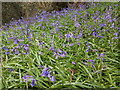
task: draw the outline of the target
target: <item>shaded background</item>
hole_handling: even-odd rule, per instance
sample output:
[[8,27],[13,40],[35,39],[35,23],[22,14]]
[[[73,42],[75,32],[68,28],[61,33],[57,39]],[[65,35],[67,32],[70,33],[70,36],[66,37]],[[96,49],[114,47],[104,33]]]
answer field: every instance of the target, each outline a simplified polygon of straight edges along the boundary
[[6,23],[9,23],[12,19],[13,18],[16,20],[21,18],[22,17],[26,18],[31,17],[38,13],[40,13],[40,10],[52,11],[53,10],[61,10],[61,8],[67,8],[68,6],[68,2],[2,2],[2,25]]

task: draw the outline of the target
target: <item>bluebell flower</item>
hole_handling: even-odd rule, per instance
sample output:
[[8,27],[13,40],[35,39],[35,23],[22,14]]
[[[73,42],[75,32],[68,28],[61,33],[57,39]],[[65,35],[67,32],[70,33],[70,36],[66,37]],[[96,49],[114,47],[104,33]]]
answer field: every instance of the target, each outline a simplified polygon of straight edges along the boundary
[[108,22],[112,22],[114,20],[111,19],[109,20],[108,21]]
[[27,51],[28,50],[28,46],[25,46],[24,49],[25,50]]
[[6,51],[7,51],[9,50],[5,47],[1,47]]
[[94,60],[87,59],[89,60],[86,61],[90,62],[94,62]]
[[44,42],[39,42],[39,43],[38,47],[39,46],[44,44]]
[[15,37],[14,42],[14,44],[18,44],[18,41]]
[[65,54],[58,54],[59,56],[64,57],[65,57]]
[[75,43],[70,43],[69,46],[73,46],[74,44]]
[[19,46],[14,47],[17,48],[19,48]]
[[32,79],[32,81],[30,85],[33,87],[35,84],[35,79]]
[[61,52],[66,55],[68,53],[65,51]]
[[98,58],[102,58],[100,59],[104,60],[103,56],[104,58],[104,53],[100,53],[102,54],[99,54]]
[[99,24],[100,27],[105,27],[107,25],[105,24]]
[[27,82],[30,78],[32,78],[34,77],[29,75],[25,75],[22,77],[23,81],[23,82]]
[[63,48],[66,47],[66,44],[62,44]]
[[89,52],[89,49],[86,49],[86,52]]
[[62,51],[63,50],[60,49],[56,50],[57,52],[62,53]]
[[56,54],[55,59],[58,59],[59,56],[57,55]]
[[104,58],[100,59],[103,60],[104,60]]
[[15,50],[15,47],[11,49],[12,52],[16,51]]
[[78,34],[77,38],[83,37],[82,36],[82,31]]
[[118,34],[118,33],[114,33],[114,34],[117,38]]
[[14,39],[14,37],[8,37],[8,39]]
[[114,37],[111,39],[118,39],[118,37]]
[[80,42],[76,43],[79,45],[80,45]]
[[96,32],[96,29],[92,29],[92,31]]
[[90,44],[86,42],[85,41],[85,45],[88,46]]
[[24,46],[24,50],[28,51],[28,45],[26,44],[22,45]]
[[72,63],[72,64],[76,64],[73,60]]
[[89,50],[90,48],[90,46],[86,46],[88,47]]
[[19,51],[17,50],[16,49],[15,54],[19,54]]
[[59,29],[56,25],[55,30],[58,31],[59,31]]
[[53,75],[50,79],[50,81],[54,81],[52,82],[56,81],[55,77]]
[[66,36],[64,37],[69,38],[75,38],[75,37],[72,33],[68,34],[70,33],[64,35]]
[[62,39],[62,35],[58,36],[58,37]]
[[19,46],[22,46],[24,44],[20,43],[19,42]]
[[66,57],[64,56],[68,53],[65,51],[63,51],[59,49],[58,50],[54,50],[54,53],[53,58],[55,55],[55,59],[58,59],[58,57]]
[[116,8],[118,5],[119,4],[115,4]]
[[111,18],[111,14],[110,16],[109,14],[105,16],[106,20],[112,19]]
[[5,52],[5,54],[10,54],[10,52]]
[[94,67],[94,65],[95,61],[93,60],[88,59],[87,62],[89,62],[93,65],[90,66]]
[[98,55],[100,56],[98,57],[104,57],[104,53],[102,53]]
[[110,28],[114,28],[114,22],[110,27]]
[[96,34],[98,33],[94,32],[92,34],[94,37],[98,35]]
[[50,47],[49,50],[53,51],[54,49],[55,51],[54,47]]
[[11,73],[13,70],[14,69],[8,68]]
[[42,70],[45,70],[46,71],[50,69],[49,67],[46,68]]
[[80,24],[77,22],[75,22],[74,25],[76,27],[80,27]]
[[51,76],[49,72],[48,74],[48,78],[51,78]]
[[49,68],[45,68],[44,70],[43,68],[41,75],[39,76],[43,76],[47,77],[49,73],[47,70],[51,69]]
[[103,36],[99,36],[97,37],[103,38]]
[[95,52],[99,51],[96,49],[91,50],[94,52]]
[[28,36],[28,41],[30,41],[32,37],[32,34],[30,33],[26,36]]
[[40,65],[41,68],[44,68],[44,66]]
[[87,46],[90,44],[86,43],[86,45],[88,48],[87,47],[86,52],[89,52],[90,48],[90,46]]
[[98,72],[99,75],[101,72]]

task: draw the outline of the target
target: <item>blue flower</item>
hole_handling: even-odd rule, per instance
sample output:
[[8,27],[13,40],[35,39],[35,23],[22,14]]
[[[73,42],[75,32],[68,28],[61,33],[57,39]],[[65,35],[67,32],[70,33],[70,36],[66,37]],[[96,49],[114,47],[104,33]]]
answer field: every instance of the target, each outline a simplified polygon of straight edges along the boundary
[[55,77],[53,75],[50,79],[50,81],[56,81]]
[[49,48],[49,50],[54,51],[55,50],[53,46]]
[[21,78],[25,81],[22,82],[27,82],[28,80],[29,79],[34,77],[29,75],[25,75]]
[[50,72],[49,74],[48,72],[48,77],[51,78]]
[[82,37],[82,30],[77,37],[78,38]]
[[19,54],[19,51],[17,50],[16,49],[15,54]]
[[114,37],[111,39],[118,39],[118,37]]
[[59,59],[57,58],[60,56],[56,55],[55,59]]
[[51,69],[49,68],[45,68],[44,70],[43,68],[41,75],[39,76],[43,76],[47,77],[49,73],[47,70]]
[[89,52],[89,49],[86,49],[86,52]]
[[77,22],[75,22],[74,26],[76,27],[80,27],[80,24]]
[[74,44],[75,43],[70,43],[69,46],[73,46]]
[[94,65],[95,61],[93,60],[88,59],[87,62],[90,62],[92,67],[94,67]]
[[105,24],[99,24],[100,27],[105,27],[107,25]]
[[19,46],[22,46],[24,44],[20,43],[19,42]]
[[13,70],[14,69],[8,68],[11,73]]
[[65,51],[63,51],[59,49],[58,50],[54,50],[54,53],[53,58],[55,55],[55,59],[58,59],[60,57],[66,57],[64,56],[68,53]]
[[7,51],[9,50],[5,47],[1,47],[6,51]]
[[18,41],[15,37],[14,42],[14,44],[18,44]]
[[72,64],[76,64],[73,60],[72,63]]
[[44,68],[42,71],[42,74],[39,76],[44,76],[49,78],[51,82],[52,81],[56,81],[54,76],[51,76],[51,72],[53,71],[47,71],[51,68],[46,67],[48,68]]
[[65,57],[65,54],[58,54],[59,56],[64,57]]
[[93,63],[95,61],[93,60],[88,59],[87,62],[89,62]]
[[114,28],[114,22],[110,27],[110,28]]
[[65,34],[65,37],[68,38],[70,37],[70,34]]
[[98,34],[95,32],[93,32],[92,35],[95,36]]
[[32,79],[32,81],[30,85],[33,87],[35,84],[35,79]]
[[39,43],[38,47],[39,46],[44,44],[44,42],[39,42]]
[[76,43],[79,45],[80,45],[80,42]]
[[118,33],[114,33],[114,34],[117,38],[118,34]]
[[10,52],[5,52],[5,54],[10,54]]
[[98,59],[101,58],[103,60],[104,60],[103,56],[104,58],[104,53],[100,53],[102,54],[99,54]]
[[28,51],[28,45],[24,44],[23,47],[24,45],[24,50]]
[[89,50],[90,48],[90,46],[86,46],[88,47]]
[[40,65],[41,68],[44,68],[44,66]]
[[99,36],[97,37],[103,38],[103,36]]
[[98,55],[100,56],[98,57],[104,57],[104,53],[102,53]]
[[46,67],[48,68],[43,69],[46,71],[50,69],[51,68]]
[[88,46],[90,44],[86,42],[85,41],[85,45]]

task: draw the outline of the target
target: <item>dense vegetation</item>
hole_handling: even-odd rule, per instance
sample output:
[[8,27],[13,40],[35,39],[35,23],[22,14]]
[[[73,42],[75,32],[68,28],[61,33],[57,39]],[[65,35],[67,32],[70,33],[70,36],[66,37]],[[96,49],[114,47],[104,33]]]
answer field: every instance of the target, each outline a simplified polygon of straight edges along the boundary
[[1,28],[1,32],[2,42],[1,46],[2,60],[2,83],[3,88],[82,88],[116,88],[120,87],[120,82],[119,78],[120,73],[119,68],[120,63],[118,57],[118,44],[120,28],[118,26],[118,3],[90,3],[86,5],[81,5],[77,8],[71,7],[58,12],[59,11],[54,11],[50,13],[44,11],[38,15],[34,17],[29,18],[29,20],[25,22],[24,18],[17,21],[11,22],[8,26],[7,24]]

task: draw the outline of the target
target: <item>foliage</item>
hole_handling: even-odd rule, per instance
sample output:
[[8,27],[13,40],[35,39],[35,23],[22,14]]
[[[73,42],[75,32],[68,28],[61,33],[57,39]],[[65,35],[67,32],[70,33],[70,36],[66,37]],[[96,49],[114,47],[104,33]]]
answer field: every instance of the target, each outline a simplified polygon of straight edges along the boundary
[[72,7],[65,9],[61,11],[54,11],[50,13],[44,11],[38,15],[34,17],[29,18],[29,20],[25,22],[24,18],[17,21],[11,22],[8,26],[7,24],[1,28],[1,32],[2,42],[1,46],[2,60],[2,78],[3,88],[82,88],[116,88],[120,87],[119,73],[120,75],[119,66],[120,62],[118,60],[118,42],[120,29],[117,22],[118,16],[118,3],[90,3],[87,5],[80,5],[77,9]]

